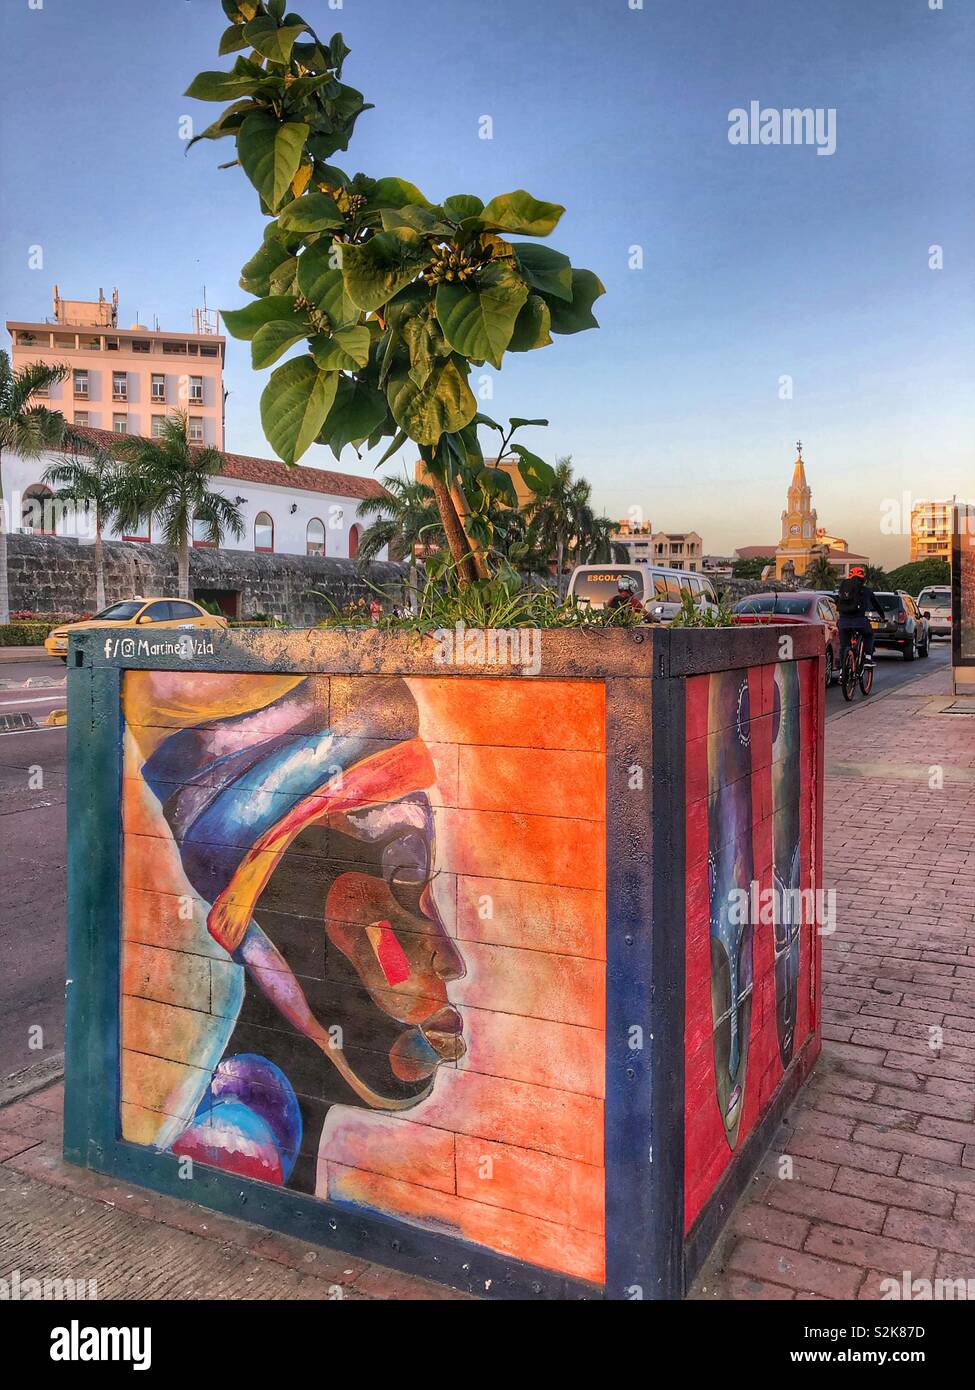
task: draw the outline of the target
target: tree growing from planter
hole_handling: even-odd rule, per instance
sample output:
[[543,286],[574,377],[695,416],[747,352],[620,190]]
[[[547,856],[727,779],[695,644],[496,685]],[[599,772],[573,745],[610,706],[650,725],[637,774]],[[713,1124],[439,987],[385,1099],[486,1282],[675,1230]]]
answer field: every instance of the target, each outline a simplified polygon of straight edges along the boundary
[[345,446],[374,448],[390,439],[381,464],[412,440],[426,465],[451,554],[462,584],[487,575],[484,553],[492,546],[491,498],[518,505],[514,484],[505,469],[486,465],[477,432],[481,425],[499,432],[498,459],[513,458],[531,491],[543,496],[553,481],[553,469],[511,436],[523,426],[548,422],[515,418],[505,427],[480,413],[468,380],[473,366],[501,367],[505,354],[543,348],[556,336],[598,326],[591,305],[605,291],[595,273],[573,267],[566,256],[538,242],[554,230],[564,209],[519,190],[484,201],[471,194],[457,194],[436,205],[404,178],[351,176],[328,161],[347,148],[357,119],[370,105],[341,79],[349,50],[338,33],[325,44],[305,20],[286,10],[284,0],[221,0],[230,23],[221,40],[220,53],[239,53],[231,70],[199,73],[186,95],[230,105],[197,139],[232,138],[236,145],[236,160],[259,192],[261,211],[269,218],[260,247],[243,268],[240,285],[257,298],[222,317],[229,333],[250,342],[254,368],[268,368],[301,342],[306,349],[274,369],[261,398],[265,435],[280,458],[293,465],[315,441],[330,447],[337,458]]

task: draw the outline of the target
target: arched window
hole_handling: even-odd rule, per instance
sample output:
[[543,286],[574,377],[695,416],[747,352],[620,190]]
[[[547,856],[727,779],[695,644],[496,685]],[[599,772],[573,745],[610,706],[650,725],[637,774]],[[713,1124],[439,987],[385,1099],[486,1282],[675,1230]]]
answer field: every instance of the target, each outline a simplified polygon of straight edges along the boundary
[[308,523],[306,531],[306,555],[311,556],[324,556],[326,552],[325,545],[325,528],[323,522],[317,518],[313,518]]
[[266,512],[260,512],[255,519],[254,540],[254,547],[256,552],[265,553],[273,553],[274,547],[274,525],[271,516]]
[[44,484],[38,483],[29,486],[22,495],[21,519],[22,528],[37,534],[55,535],[53,496],[52,490]]
[[356,558],[358,554],[360,534],[360,527],[354,523],[349,530],[348,551],[349,558]]

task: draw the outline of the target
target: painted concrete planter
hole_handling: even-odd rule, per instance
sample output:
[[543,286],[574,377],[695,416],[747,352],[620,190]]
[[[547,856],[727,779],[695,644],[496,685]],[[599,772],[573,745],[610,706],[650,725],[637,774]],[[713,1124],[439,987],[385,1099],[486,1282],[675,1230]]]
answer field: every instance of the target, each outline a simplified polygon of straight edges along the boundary
[[451,642],[315,631],[206,633],[206,644],[79,634],[69,656],[69,974],[65,1153],[71,1160],[232,1214],[494,1297],[679,1298],[685,1290],[819,1049],[819,939],[812,907],[821,882],[823,649],[816,629],[520,633],[511,644],[471,632]]

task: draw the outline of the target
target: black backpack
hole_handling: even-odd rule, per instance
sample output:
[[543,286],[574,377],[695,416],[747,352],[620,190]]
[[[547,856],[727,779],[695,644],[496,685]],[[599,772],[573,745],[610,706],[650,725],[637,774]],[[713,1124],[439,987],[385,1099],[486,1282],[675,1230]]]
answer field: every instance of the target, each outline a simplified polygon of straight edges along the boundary
[[837,593],[837,607],[840,614],[846,616],[857,616],[861,610],[861,600],[860,595],[862,586],[857,580],[847,577],[840,582]]

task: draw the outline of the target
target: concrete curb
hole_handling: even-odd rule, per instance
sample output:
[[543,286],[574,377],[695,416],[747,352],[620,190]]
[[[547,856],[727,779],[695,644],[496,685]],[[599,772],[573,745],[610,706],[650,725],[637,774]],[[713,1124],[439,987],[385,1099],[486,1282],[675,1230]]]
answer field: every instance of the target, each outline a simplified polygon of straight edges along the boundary
[[61,1079],[64,1073],[64,1052],[59,1052],[0,1081],[0,1109],[53,1084]]

